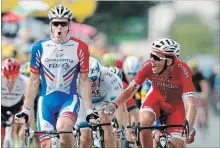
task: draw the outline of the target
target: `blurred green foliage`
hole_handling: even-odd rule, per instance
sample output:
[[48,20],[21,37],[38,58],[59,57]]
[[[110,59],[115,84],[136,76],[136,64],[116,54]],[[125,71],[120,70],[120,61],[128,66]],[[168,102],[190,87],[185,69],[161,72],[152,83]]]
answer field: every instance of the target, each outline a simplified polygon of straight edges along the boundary
[[181,56],[193,56],[199,53],[200,54],[208,54],[206,53],[212,54],[219,53],[219,49],[213,46],[214,37],[212,28],[208,24],[203,22],[197,15],[193,14],[191,15],[183,15],[177,16],[177,18],[174,22],[171,27],[170,34],[170,36],[181,44]]
[[148,11],[150,7],[154,6],[160,2],[157,1],[99,1],[97,7],[96,11],[93,16],[87,19],[86,19],[85,23],[94,26],[101,32],[102,32],[106,33],[111,43],[116,44],[122,40],[134,40],[143,37],[147,37],[147,30],[143,30],[148,27],[146,27],[148,23],[147,22]]

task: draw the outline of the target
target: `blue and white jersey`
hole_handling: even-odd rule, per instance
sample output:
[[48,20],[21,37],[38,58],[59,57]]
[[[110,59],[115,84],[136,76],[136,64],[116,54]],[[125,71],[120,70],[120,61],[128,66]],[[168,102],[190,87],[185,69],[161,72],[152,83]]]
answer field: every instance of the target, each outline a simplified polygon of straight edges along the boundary
[[38,74],[39,73],[42,79],[42,83],[40,92],[40,96],[46,96],[55,92],[59,93],[62,97],[62,94],[73,95],[77,94],[76,87],[76,82],[77,76],[79,72],[81,73],[88,72],[89,68],[89,62],[88,62],[90,54],[89,53],[88,46],[83,42],[79,40],[74,38],[70,38],[70,40],[62,44],[56,44],[50,37],[39,41],[34,44],[32,48],[32,52],[31,63],[30,67],[32,73]]
[[121,79],[109,69],[105,67],[101,67],[101,74],[97,84],[91,84],[92,88],[92,102],[94,103],[98,102],[102,100],[106,97],[108,97],[112,100],[114,100],[120,93],[123,89],[123,87]]

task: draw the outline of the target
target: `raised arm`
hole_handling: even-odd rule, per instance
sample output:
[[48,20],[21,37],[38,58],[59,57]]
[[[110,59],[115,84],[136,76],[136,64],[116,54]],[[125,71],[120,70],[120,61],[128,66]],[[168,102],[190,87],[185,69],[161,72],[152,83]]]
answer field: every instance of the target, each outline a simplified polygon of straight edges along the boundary
[[92,107],[92,100],[91,102],[92,95],[92,91],[89,79],[88,78],[88,73],[82,73],[81,75],[80,73],[79,79],[79,83],[80,93],[84,103],[86,110],[91,109]]
[[33,105],[34,100],[36,97],[39,90],[39,85],[40,83],[39,78],[39,74],[37,74],[31,73],[30,78],[27,85],[26,90],[25,98],[23,108],[25,108],[30,110],[32,107],[32,103]]

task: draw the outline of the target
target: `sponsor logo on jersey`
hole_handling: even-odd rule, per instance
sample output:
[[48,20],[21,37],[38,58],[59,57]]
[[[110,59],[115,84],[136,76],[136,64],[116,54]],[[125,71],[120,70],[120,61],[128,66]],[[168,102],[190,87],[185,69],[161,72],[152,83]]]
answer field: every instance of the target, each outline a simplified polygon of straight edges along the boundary
[[74,44],[69,44],[67,45],[63,45],[66,46],[74,46]]
[[62,64],[62,67],[66,70],[71,66],[67,63],[63,63],[65,64]]
[[179,66],[183,71],[186,78],[190,77],[189,76],[189,73],[185,67],[181,64],[178,64],[178,68]]
[[156,86],[169,88],[170,89],[178,89],[180,88],[172,83],[162,82],[160,82],[153,80],[152,81]]
[[115,84],[113,83],[117,82],[117,78],[114,78],[111,82],[111,84]]
[[46,57],[45,62],[55,62],[59,63],[60,62],[73,63],[73,60],[71,59],[53,59],[47,58]]
[[113,73],[110,71],[105,71],[105,75],[106,75],[110,77],[112,77]]
[[56,45],[55,44],[51,44],[49,43],[45,46],[48,47],[56,47]]
[[56,52],[56,57],[61,57],[65,54],[62,53],[63,49],[59,50]]
[[93,91],[92,92],[92,96],[101,96],[100,90],[95,90]]
[[2,95],[13,96],[20,96],[22,94],[14,93],[2,93]]

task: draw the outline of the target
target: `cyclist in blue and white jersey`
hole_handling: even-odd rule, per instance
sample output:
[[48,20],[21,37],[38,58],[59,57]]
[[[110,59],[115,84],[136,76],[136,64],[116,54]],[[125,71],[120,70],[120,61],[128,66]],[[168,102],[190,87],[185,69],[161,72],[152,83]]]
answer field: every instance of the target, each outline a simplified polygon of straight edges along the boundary
[[[28,120],[29,113],[33,103],[34,98],[37,94],[39,85],[41,82],[40,95],[38,105],[38,117],[37,122],[39,131],[50,131],[55,129],[59,131],[62,130],[72,130],[78,116],[78,112],[80,104],[79,98],[76,87],[76,80],[79,73],[79,87],[82,88],[80,93],[85,105],[87,117],[88,120],[93,119],[94,114],[92,108],[90,83],[88,78],[89,66],[89,58],[90,56],[87,44],[75,38],[70,37],[70,22],[72,18],[72,12],[64,6],[58,5],[53,8],[49,11],[50,27],[52,36],[36,42],[32,47],[31,60],[31,73],[26,95],[22,111],[16,114],[15,122],[22,123]],[[73,147],[73,141],[72,134],[60,134],[60,141],[61,147]],[[50,137],[46,134],[40,136],[41,148],[50,147]],[[58,113],[57,122],[55,119],[55,114]]]
[[[99,108],[103,105],[103,101],[110,101],[115,99],[123,89],[122,82],[119,77],[108,69],[108,68],[101,66],[100,62],[96,59],[92,57],[90,57],[89,64],[89,76],[90,82],[91,80],[90,86],[92,89],[92,103],[93,109],[95,109]],[[108,147],[115,147],[114,144],[115,138],[114,138],[112,126],[104,126],[103,128],[105,132],[105,138],[104,136],[105,142],[105,146]],[[81,146],[84,147],[82,146],[88,147],[90,139],[90,133],[88,129],[86,130],[82,130],[81,141]],[[76,124],[86,124],[85,115],[84,115],[85,110],[83,106],[80,106],[79,117]],[[102,112],[99,112],[100,122],[102,123],[106,123],[111,122],[111,121],[110,117]],[[119,120],[120,123],[120,118],[124,118],[121,116],[119,119],[119,115],[116,114],[120,111],[118,109],[115,113],[116,118]]]

